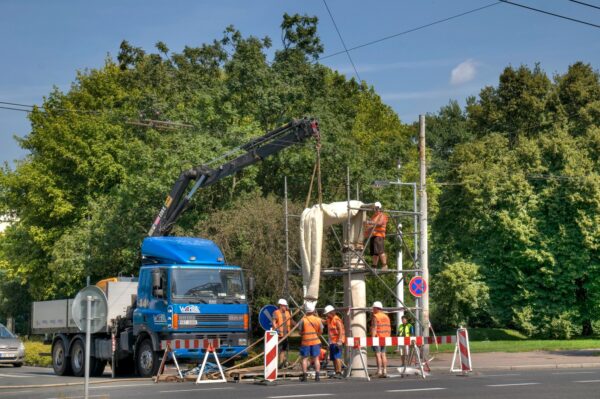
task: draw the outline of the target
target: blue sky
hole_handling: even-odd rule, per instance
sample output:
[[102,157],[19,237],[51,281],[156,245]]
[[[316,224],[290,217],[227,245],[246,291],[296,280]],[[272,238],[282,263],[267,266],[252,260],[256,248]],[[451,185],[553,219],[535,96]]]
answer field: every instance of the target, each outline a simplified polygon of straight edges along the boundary
[[[187,45],[193,46],[219,38],[226,25],[233,24],[246,35],[271,36],[275,47],[280,47],[280,23],[283,12],[316,15],[320,18],[319,29],[326,55],[343,49],[322,0],[285,1],[281,0],[248,1],[240,0],[198,1],[114,0],[92,1],[0,0],[0,46],[3,56],[0,65],[0,101],[38,105],[54,86],[67,91],[78,70],[101,67],[107,55],[116,56],[122,39],[151,51],[156,41],[163,41],[175,52]],[[406,123],[414,121],[420,113],[435,112],[451,99],[463,100],[469,95],[477,94],[482,87],[496,83],[501,70],[508,65],[532,64],[539,62],[547,74],[564,73],[569,65],[580,60],[591,64],[597,70],[600,66],[600,30],[505,4],[499,4],[482,11],[351,52],[361,78],[369,83]],[[327,0],[347,46],[351,47],[495,2],[480,0],[407,0],[385,1]],[[21,158],[25,155],[12,136],[23,136],[31,130],[26,113],[0,109],[0,162]],[[599,24],[600,11],[565,0],[513,0],[523,4]],[[352,77],[354,73],[345,53],[321,62]],[[600,0],[585,0],[589,3],[600,6]]]

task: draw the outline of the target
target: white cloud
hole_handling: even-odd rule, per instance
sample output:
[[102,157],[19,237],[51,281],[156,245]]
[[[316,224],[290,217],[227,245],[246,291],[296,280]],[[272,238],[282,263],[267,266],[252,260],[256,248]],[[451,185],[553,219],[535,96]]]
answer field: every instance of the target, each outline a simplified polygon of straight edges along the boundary
[[455,67],[451,72],[450,83],[453,85],[460,85],[468,82],[474,79],[477,72],[477,65],[472,59],[468,59]]

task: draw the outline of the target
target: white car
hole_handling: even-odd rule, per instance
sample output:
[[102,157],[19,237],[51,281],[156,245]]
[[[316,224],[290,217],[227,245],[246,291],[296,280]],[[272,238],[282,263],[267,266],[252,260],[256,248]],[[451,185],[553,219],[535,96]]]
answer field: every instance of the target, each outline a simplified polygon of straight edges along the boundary
[[9,331],[4,325],[0,324],[0,364],[12,364],[16,367],[20,367],[23,365],[25,354],[25,349],[24,345],[20,339]]

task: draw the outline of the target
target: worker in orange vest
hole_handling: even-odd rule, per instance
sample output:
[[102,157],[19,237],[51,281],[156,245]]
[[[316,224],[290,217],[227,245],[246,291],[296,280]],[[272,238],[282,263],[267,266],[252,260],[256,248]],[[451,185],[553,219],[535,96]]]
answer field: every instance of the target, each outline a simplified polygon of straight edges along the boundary
[[370,238],[370,251],[372,258],[373,267],[377,267],[380,257],[382,264],[382,270],[384,271],[388,269],[387,261],[387,257],[385,253],[385,248],[384,241],[386,234],[387,223],[388,221],[388,216],[381,211],[382,206],[380,202],[375,202],[374,207],[375,212],[369,221],[367,221],[365,231],[365,238]]
[[332,378],[342,378],[342,352],[345,339],[345,332],[344,325],[340,317],[337,315],[333,306],[329,305],[324,308],[324,313],[327,317],[326,323],[327,321],[329,344],[329,348],[330,358],[334,363],[335,374]]
[[[389,318],[383,311],[383,304],[379,301],[374,302],[372,307],[371,334],[372,337],[377,337],[382,338],[391,336],[391,323]],[[386,346],[374,345],[372,348],[376,355],[377,371],[377,377],[383,378],[387,378],[387,365]]]
[[314,362],[315,372],[316,370],[315,379],[316,382],[320,381],[320,366],[319,357],[321,348],[319,335],[323,332],[323,325],[321,320],[316,314],[314,302],[307,302],[305,305],[305,310],[306,314],[297,325],[301,335],[300,355],[302,358],[302,369],[303,373],[299,380],[303,382],[307,380],[307,372],[309,361]]
[[295,323],[292,319],[287,300],[282,298],[278,300],[279,308],[274,311],[272,317],[272,326],[278,333],[279,345],[278,349],[279,353],[279,367],[282,368],[290,366],[287,360],[287,353],[289,350],[289,343],[287,338],[283,339],[290,332],[292,327]]

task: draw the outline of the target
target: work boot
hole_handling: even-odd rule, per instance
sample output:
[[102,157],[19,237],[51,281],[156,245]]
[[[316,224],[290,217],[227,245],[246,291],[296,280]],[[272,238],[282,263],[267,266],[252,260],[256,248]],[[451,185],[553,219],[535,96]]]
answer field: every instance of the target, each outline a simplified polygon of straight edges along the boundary
[[315,382],[320,382],[320,373],[318,372],[316,372],[315,377]]
[[300,382],[306,382],[307,380],[307,375],[308,374],[304,373],[299,377]]

